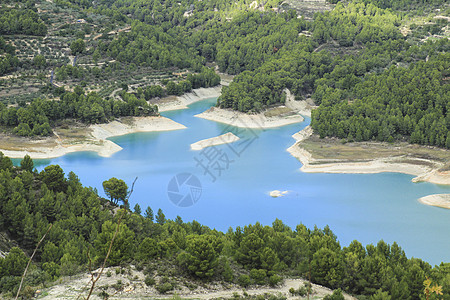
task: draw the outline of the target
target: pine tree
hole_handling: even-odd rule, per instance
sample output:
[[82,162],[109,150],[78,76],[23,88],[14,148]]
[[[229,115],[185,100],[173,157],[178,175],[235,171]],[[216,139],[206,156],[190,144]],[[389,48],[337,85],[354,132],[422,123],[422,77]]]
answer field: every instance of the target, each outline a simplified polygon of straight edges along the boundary
[[166,221],[165,215],[164,215],[162,210],[160,209],[159,208],[156,216],[156,222],[161,225],[164,225]]
[[149,205],[145,211],[145,218],[150,219],[152,222],[154,219],[154,215],[153,211]]
[[21,169],[27,171],[32,172],[34,167],[34,165],[33,161],[29,155],[25,155],[23,159],[20,163],[20,165]]
[[140,204],[136,204],[134,207],[134,211],[135,213],[140,215],[141,213],[141,209],[139,205]]

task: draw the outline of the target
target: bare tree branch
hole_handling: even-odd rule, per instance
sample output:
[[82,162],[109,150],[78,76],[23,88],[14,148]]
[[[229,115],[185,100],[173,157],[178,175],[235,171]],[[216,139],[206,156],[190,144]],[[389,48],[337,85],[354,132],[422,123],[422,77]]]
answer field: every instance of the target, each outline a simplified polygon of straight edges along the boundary
[[50,225],[46,232],[39,241],[36,246],[29,260],[22,276],[20,284],[16,295],[15,300],[17,300],[19,296],[23,283],[25,277],[32,260],[37,250],[41,243],[45,238],[48,233],[51,229],[53,225],[54,224],[50,224]]
[[[88,281],[82,289],[81,291],[84,291],[90,283],[94,281],[94,275],[92,271],[92,260],[90,254],[90,249],[89,247],[87,252],[88,262],[88,269],[91,277],[90,281]],[[82,292],[80,292],[80,293],[76,299],[77,300],[82,296]]]

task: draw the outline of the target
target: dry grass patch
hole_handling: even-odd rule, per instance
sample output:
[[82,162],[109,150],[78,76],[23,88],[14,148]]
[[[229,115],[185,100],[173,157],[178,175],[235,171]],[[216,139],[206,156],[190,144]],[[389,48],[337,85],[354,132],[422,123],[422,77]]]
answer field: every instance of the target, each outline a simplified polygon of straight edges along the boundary
[[271,108],[264,112],[264,115],[267,117],[274,117],[288,114],[293,112],[292,109],[291,109],[287,107],[281,106],[279,107]]
[[58,145],[55,137],[35,137],[31,138],[27,137],[21,137],[3,133],[0,133],[0,147],[2,150],[17,151],[21,151],[25,149],[31,149],[37,147],[55,147]]
[[315,159],[334,161],[338,160],[347,161],[366,161],[394,157],[405,157],[402,161],[406,163],[429,166],[433,166],[435,162],[443,163],[445,167],[450,168],[450,155],[448,150],[439,148],[415,145],[409,144],[405,142],[401,142],[393,144],[376,142],[355,142],[343,144],[341,140],[330,138],[320,139],[318,136],[314,135],[309,138],[301,142],[301,147],[310,152]]

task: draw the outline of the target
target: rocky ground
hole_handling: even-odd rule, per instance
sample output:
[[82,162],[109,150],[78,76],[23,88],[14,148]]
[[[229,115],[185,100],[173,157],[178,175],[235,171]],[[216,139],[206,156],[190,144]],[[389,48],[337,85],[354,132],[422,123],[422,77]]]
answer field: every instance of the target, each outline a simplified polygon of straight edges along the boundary
[[[108,299],[230,299],[238,295],[242,296],[249,295],[265,295],[263,294],[283,295],[290,299],[307,299],[307,294],[303,297],[290,294],[289,289],[298,289],[308,282],[303,279],[285,279],[283,283],[276,287],[262,286],[251,286],[245,289],[235,284],[223,283],[209,283],[194,281],[189,281],[184,278],[170,278],[171,282],[176,282],[175,289],[164,294],[159,293],[153,284],[149,286],[145,283],[145,276],[143,272],[138,270],[133,266],[128,266],[125,268],[115,267],[107,268],[98,282],[91,298],[92,299],[103,299],[106,295],[110,295]],[[38,299],[77,299],[78,296],[86,296],[90,287],[90,276],[87,272],[79,275],[63,278],[53,286],[38,291]],[[313,284],[310,299],[322,299],[327,295],[331,295],[333,291],[325,287]],[[349,295],[345,295],[345,299],[357,299]],[[155,281],[157,282],[162,279],[155,276]],[[98,274],[99,270],[95,270],[93,273]]]

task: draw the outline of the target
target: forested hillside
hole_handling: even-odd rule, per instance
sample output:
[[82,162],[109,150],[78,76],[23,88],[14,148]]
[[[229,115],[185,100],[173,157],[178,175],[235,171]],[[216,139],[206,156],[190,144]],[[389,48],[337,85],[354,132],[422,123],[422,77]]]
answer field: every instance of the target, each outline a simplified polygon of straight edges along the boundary
[[[322,104],[313,112],[311,124],[320,136],[335,136],[352,141],[365,141],[373,139],[391,142],[406,136],[410,137],[412,143],[422,144],[450,148],[450,139],[449,130],[450,90],[448,84],[442,84],[443,78],[443,72],[448,72],[450,65],[450,55],[439,55],[426,62],[421,62],[407,69],[397,68],[393,66],[381,74],[367,76],[365,80],[345,89],[332,88],[324,85],[316,90],[316,101]],[[345,92],[352,94],[353,101],[338,101],[345,99]]]
[[1,10],[0,25],[0,34],[20,34],[41,36],[45,36],[47,32],[47,28],[43,21],[39,17],[34,7],[34,3],[31,1],[25,4],[23,8],[3,8],[3,6]]
[[3,38],[4,37],[0,37],[0,56],[1,54],[0,61],[0,75],[10,72],[16,68],[19,63],[18,59],[15,55],[15,49],[11,45],[7,44]]
[[[448,148],[450,140],[448,65],[449,57],[448,3],[442,0],[422,1],[414,0],[394,1],[357,0],[348,2],[330,1],[335,4],[333,10],[316,13],[312,19],[296,13],[294,2],[241,0],[232,2],[223,0],[205,1],[184,0],[180,1],[133,0],[99,1],[58,0],[53,4],[43,1],[22,3],[18,5],[13,1],[3,1],[1,27],[5,42],[0,41],[1,60],[0,69],[1,74],[16,74],[18,83],[29,80],[40,83],[40,89],[30,94],[46,98],[53,96],[46,82],[52,69],[59,85],[68,85],[72,90],[79,85],[104,97],[115,97],[116,88],[124,86],[139,99],[146,100],[166,94],[178,95],[198,86],[188,79],[186,74],[202,73],[205,65],[216,66],[220,72],[237,75],[229,86],[224,88],[217,106],[250,113],[259,112],[270,106],[284,104],[285,98],[284,89],[289,89],[299,99],[312,97],[319,106],[312,119],[313,130],[321,136],[334,136],[345,140],[366,141],[371,140],[386,141],[405,140],[409,142]],[[31,57],[15,56],[14,47],[25,47],[14,34],[47,36],[37,42],[46,45]],[[7,100],[31,102],[30,97],[8,96]],[[31,77],[20,76],[30,69],[34,70]],[[219,83],[217,78],[202,86]],[[74,14],[76,18],[67,18],[67,13]],[[18,22],[11,22],[19,13]]]
[[14,107],[7,108],[0,102],[0,124],[8,126],[14,127],[13,132],[20,136],[30,136],[39,135],[46,136],[52,133],[50,125],[59,120],[69,119],[76,119],[88,124],[99,123],[103,123],[115,117],[128,116],[147,116],[157,114],[157,107],[148,105],[146,101],[137,99],[134,95],[124,94],[124,101],[105,100],[99,97],[96,93],[92,93],[85,95],[81,87],[73,92],[66,92],[60,96],[60,100],[56,102],[38,99],[34,101],[29,105],[24,105],[18,108]]
[[[370,3],[366,4],[355,1],[348,4],[338,4],[333,11],[315,15],[314,22],[305,22],[300,19],[294,19],[291,28],[296,28],[301,35],[301,30],[309,30],[311,38],[299,36],[296,43],[284,45],[271,59],[255,70],[243,73],[236,77],[229,88],[224,88],[218,103],[221,108],[231,108],[246,112],[251,111],[259,111],[267,105],[284,102],[283,89],[288,88],[300,99],[311,94],[319,108],[313,112],[312,127],[321,137],[332,136],[353,141],[377,140],[381,141],[408,140],[415,143],[449,148],[450,114],[449,116],[450,92],[448,81],[449,69],[448,65],[450,44],[448,39],[443,39],[415,44],[405,39],[398,28],[401,21],[399,16],[388,10],[381,9]],[[339,45],[338,51],[326,51],[329,45]]]
[[[127,86],[125,85],[120,92],[121,100],[111,99],[104,99],[94,92],[87,93],[79,86],[75,87],[74,92],[66,91],[62,88],[48,87],[54,96],[60,98],[56,101],[43,99],[36,99],[29,104],[21,101],[18,106],[7,106],[0,102],[0,124],[12,130],[14,134],[21,136],[47,136],[52,134],[52,128],[56,122],[68,119],[76,120],[86,124],[106,123],[120,117],[129,116],[151,116],[158,115],[158,107],[147,102],[146,100],[167,95],[180,95],[190,91],[194,88],[215,86],[219,84],[221,78],[210,69],[204,67],[199,74],[189,74],[186,80],[176,83],[170,80],[166,84],[166,88],[156,85],[138,89],[136,94],[126,92]],[[76,72],[69,66],[57,72],[65,73],[67,69]]]
[[[403,11],[406,11],[418,9],[427,9],[432,8],[439,7],[444,4],[445,4],[445,0],[362,0],[366,3],[371,3],[381,8],[390,8]],[[331,3],[335,3],[341,2],[341,0],[330,0]]]
[[[190,278],[199,282],[220,281],[240,284],[243,288],[253,285],[278,285],[285,276],[296,276],[311,277],[312,282],[334,288],[340,288],[363,299],[377,299],[369,296],[382,291],[393,299],[422,299],[424,289],[423,282],[428,278],[442,287],[443,295],[438,299],[450,299],[450,265],[446,262],[434,267],[417,258],[407,258],[400,246],[395,243],[389,245],[382,241],[375,245],[364,246],[356,240],[343,248],[329,227],[308,229],[302,223],[292,229],[275,219],[272,226],[264,226],[258,223],[222,232],[209,228],[194,221],[186,223],[179,217],[174,220],[167,220],[160,208],[155,215],[151,207],[147,207],[141,216],[141,208],[136,204],[133,212],[126,210],[108,260],[108,265],[115,266],[133,263],[147,274],[146,283],[155,286],[162,293],[177,289],[177,277]],[[16,291],[28,257],[51,223],[53,226],[38,249],[37,253],[25,279],[25,286],[37,288],[43,284],[49,285],[61,276],[70,275],[87,270],[90,263],[92,269],[97,268],[104,259],[124,206],[118,207],[116,201],[125,204],[127,197],[127,184],[120,180],[112,179],[103,184],[111,200],[100,198],[95,190],[82,186],[76,174],[70,172],[66,177],[59,165],[50,165],[40,172],[34,170],[33,162],[28,156],[22,160],[19,167],[13,167],[11,160],[0,153],[0,231],[6,232],[21,248],[3,249],[9,252],[4,258],[0,258],[0,288],[4,295]]]

